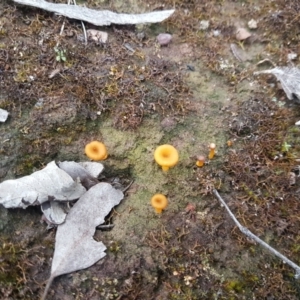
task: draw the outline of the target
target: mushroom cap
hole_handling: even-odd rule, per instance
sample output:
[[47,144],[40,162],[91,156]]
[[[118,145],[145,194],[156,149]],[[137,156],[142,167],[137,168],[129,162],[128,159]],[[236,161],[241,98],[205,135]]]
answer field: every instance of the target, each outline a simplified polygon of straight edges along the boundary
[[164,145],[158,146],[155,151],[154,154],[155,161],[161,166],[168,167],[172,167],[176,165],[179,159],[178,151],[171,145],[166,144]]
[[162,194],[155,194],[151,199],[151,205],[155,208],[156,212],[161,213],[161,211],[167,207],[168,203],[168,201],[166,197]]
[[85,148],[85,152],[88,157],[93,160],[97,161],[106,159],[108,155],[107,150],[104,144],[98,141],[92,141],[92,142],[86,145]]
[[198,167],[202,167],[205,163],[205,156],[201,155],[200,155],[196,157],[198,158],[197,159],[196,164]]
[[209,146],[210,149],[213,150],[216,148],[216,144],[215,143],[211,143]]
[[205,162],[205,156],[201,155],[198,155],[197,157],[197,161],[201,161]]

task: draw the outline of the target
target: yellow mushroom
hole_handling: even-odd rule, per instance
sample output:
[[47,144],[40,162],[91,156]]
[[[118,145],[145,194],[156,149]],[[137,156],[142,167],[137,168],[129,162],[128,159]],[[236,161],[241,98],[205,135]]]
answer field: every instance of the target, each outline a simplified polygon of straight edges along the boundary
[[155,194],[151,199],[151,204],[154,208],[156,212],[157,213],[161,213],[163,209],[165,209],[167,207],[168,203],[168,201],[166,197],[162,194]]
[[205,157],[202,155],[201,155],[197,156],[197,158],[196,164],[199,168],[200,167],[204,166],[205,162]]
[[215,155],[215,151],[216,145],[213,143],[212,142],[209,146],[210,151],[209,152],[208,158],[210,159],[214,159],[213,158]]
[[155,161],[161,166],[164,171],[168,171],[169,168],[175,166],[177,163],[179,159],[178,151],[171,145],[166,144],[164,145],[158,146],[155,151],[154,154]]
[[86,145],[85,148],[85,152],[88,157],[93,160],[97,161],[106,159],[108,155],[107,150],[104,144],[98,141],[92,141],[92,142]]

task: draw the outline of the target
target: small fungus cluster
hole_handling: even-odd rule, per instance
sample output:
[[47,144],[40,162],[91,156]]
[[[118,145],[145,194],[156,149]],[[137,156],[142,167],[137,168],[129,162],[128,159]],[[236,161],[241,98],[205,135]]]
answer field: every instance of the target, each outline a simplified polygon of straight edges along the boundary
[[[168,172],[169,168],[173,167],[178,163],[179,159],[179,155],[177,150],[173,145],[165,144],[157,147],[154,153],[154,158],[157,164],[161,166],[163,171]],[[85,146],[85,154],[91,159],[95,161],[105,160],[108,155],[107,150],[104,144],[98,141],[93,141]],[[154,208],[157,213],[161,213],[168,205],[168,201],[166,197],[162,194],[155,194],[151,200],[151,204]],[[210,151],[208,157],[210,159],[214,158],[216,145],[212,142],[209,147]],[[197,157],[196,166],[200,167],[204,166],[205,162],[205,157],[201,155]]]
[[[171,146],[173,145],[163,144],[165,145],[158,146],[155,151],[154,154],[154,158],[158,165],[160,165],[165,172],[169,170],[169,168],[173,167],[178,163],[179,157],[178,152],[175,147]],[[162,194],[156,194],[151,198],[151,203],[157,213],[161,213],[163,209],[167,208],[168,202],[168,201],[166,197]]]
[[[216,150],[215,152],[216,147],[215,143],[211,143],[209,146],[209,152],[208,156],[209,160],[213,159],[216,153]],[[201,155],[199,155],[198,157],[197,155],[196,166],[201,167],[203,167],[205,164],[205,156]]]

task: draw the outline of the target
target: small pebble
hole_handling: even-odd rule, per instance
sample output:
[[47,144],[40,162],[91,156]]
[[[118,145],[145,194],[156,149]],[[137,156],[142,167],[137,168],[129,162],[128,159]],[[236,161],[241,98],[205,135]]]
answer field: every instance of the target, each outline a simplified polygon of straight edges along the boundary
[[207,20],[201,20],[200,23],[199,29],[202,30],[207,30],[209,27],[209,21]]
[[253,19],[251,19],[248,23],[248,27],[251,29],[257,29],[257,22]]
[[89,29],[85,32],[87,32],[87,36],[89,40],[95,41],[96,43],[100,43],[105,44],[107,41],[108,37],[108,33],[106,32],[93,29]]
[[293,60],[297,58],[297,54],[293,52],[292,52],[288,54],[287,57],[288,61],[289,61]]
[[161,33],[157,36],[156,40],[157,38],[157,42],[161,45],[159,46],[166,46],[170,43],[172,39],[172,35],[167,33]]
[[142,31],[142,32],[137,33],[137,36],[138,40],[142,41],[143,40],[144,40],[146,36],[145,34],[146,33]]
[[188,64],[187,67],[188,70],[191,71],[195,71],[195,67],[191,65]]
[[5,109],[0,109],[0,122],[5,122],[7,119],[9,114],[8,111],[4,110]]
[[236,39],[240,41],[242,41],[250,37],[251,35],[250,31],[249,33],[247,29],[243,28],[238,28],[236,32]]
[[220,30],[213,30],[213,36],[217,37],[220,36],[221,32]]

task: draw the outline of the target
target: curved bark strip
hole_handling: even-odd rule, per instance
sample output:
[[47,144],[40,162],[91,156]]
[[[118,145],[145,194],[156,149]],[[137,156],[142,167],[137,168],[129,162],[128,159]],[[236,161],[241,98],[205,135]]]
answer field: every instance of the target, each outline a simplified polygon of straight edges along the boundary
[[106,10],[100,11],[77,5],[60,4],[50,3],[46,1],[42,0],[13,0],[14,2],[19,4],[31,6],[62,15],[72,19],[75,19],[88,22],[97,26],[107,26],[113,24],[118,24],[123,25],[128,24],[155,23],[162,22],[173,14],[175,10],[156,11],[154,12],[139,14],[120,14],[116,13]]

